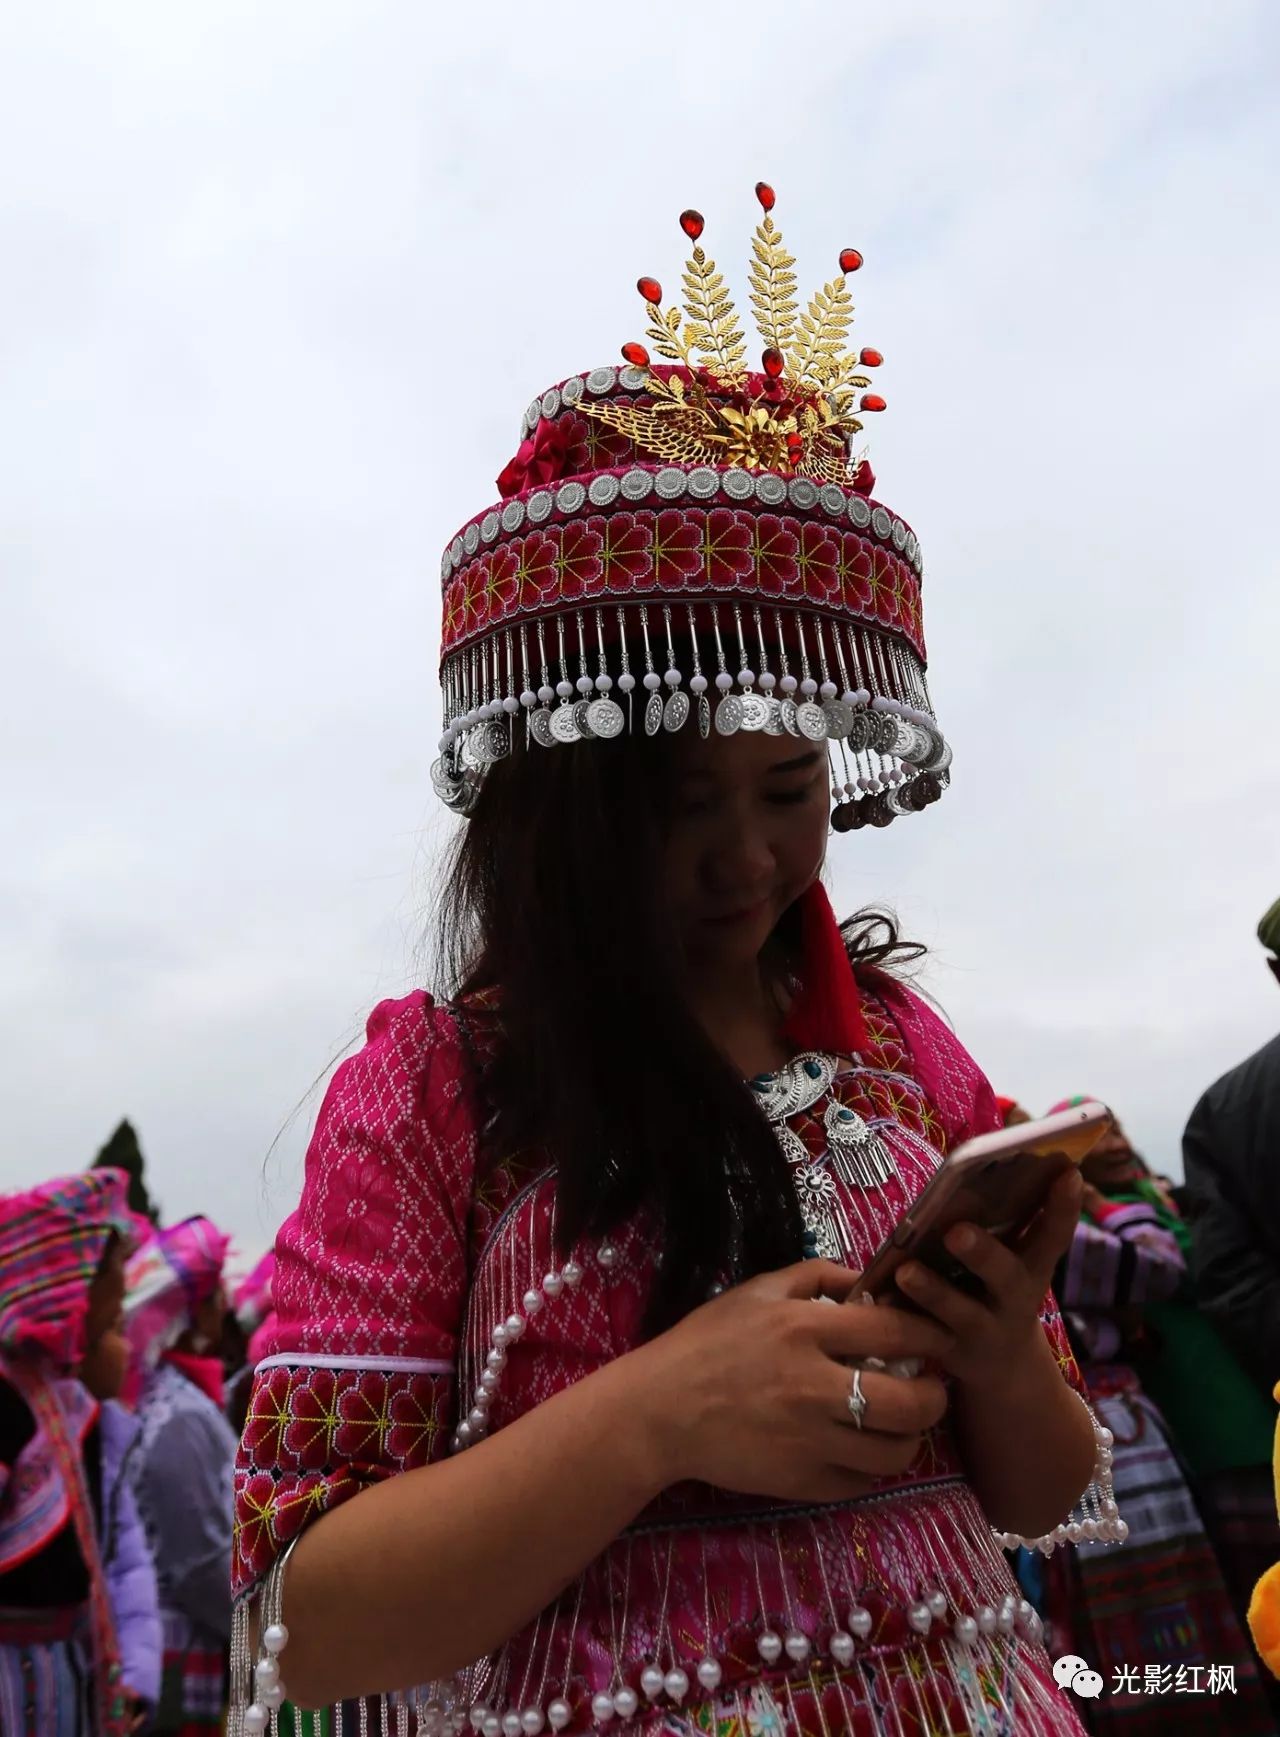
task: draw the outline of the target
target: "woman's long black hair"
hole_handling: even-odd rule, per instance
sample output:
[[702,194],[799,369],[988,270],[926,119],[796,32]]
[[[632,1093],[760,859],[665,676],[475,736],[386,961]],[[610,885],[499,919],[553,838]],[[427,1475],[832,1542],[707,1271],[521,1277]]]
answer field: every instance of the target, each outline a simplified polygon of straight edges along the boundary
[[[497,988],[496,1056],[483,1081],[488,1117],[483,1143],[487,1163],[542,1145],[558,1165],[557,1240],[563,1251],[582,1237],[603,1237],[637,1211],[649,1216],[662,1254],[645,1318],[648,1331],[659,1331],[705,1299],[717,1278],[774,1269],[801,1258],[802,1229],[795,1191],[778,1143],[743,1082],[694,1017],[683,994],[680,950],[660,891],[667,791],[678,739],[638,735],[550,750],[524,745],[520,728],[512,754],[489,768],[474,812],[456,841],[440,901],[440,958],[448,994]],[[891,916],[866,912],[845,930],[856,964],[870,966],[924,951],[900,942]],[[767,962],[781,987],[794,960],[798,926],[791,912],[777,926]]]

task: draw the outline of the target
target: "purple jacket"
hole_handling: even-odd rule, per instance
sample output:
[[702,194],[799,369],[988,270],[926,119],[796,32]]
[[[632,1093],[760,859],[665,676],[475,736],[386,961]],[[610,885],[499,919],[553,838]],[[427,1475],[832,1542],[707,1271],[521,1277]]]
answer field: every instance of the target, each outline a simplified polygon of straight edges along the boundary
[[102,1481],[102,1558],[116,1627],[124,1685],[154,1710],[159,1701],[162,1660],[162,1629],[154,1564],[126,1470],[139,1432],[135,1419],[121,1406],[109,1400],[101,1405],[99,1423]]

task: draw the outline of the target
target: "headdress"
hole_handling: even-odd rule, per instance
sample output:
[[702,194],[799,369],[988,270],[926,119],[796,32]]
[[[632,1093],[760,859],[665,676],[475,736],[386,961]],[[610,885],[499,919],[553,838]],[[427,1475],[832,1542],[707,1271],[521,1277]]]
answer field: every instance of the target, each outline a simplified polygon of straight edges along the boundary
[[230,1239],[205,1218],[196,1215],[161,1231],[134,1254],[126,1270],[125,1327],[137,1358],[147,1367],[154,1364],[192,1324],[196,1311],[216,1293],[222,1281],[223,1266]]
[[690,210],[679,220],[694,249],[683,273],[684,308],[666,305],[657,279],[640,277],[647,340],[623,344],[624,367],[598,367],[549,389],[525,412],[520,449],[497,480],[502,499],[467,522],[448,546],[442,563],[444,731],[432,780],[447,805],[468,813],[487,767],[510,752],[517,729],[544,750],[635,730],[763,731],[832,741],[838,829],[888,822],[938,799],[951,761],[928,696],[920,603],[922,563],[915,533],[872,495],[875,477],[851,443],[885,399],[867,389],[880,352],[851,345],[849,275],[863,264],[855,248],[841,250],[838,273],[801,308],[793,265],[773,218],[774,192],[763,182],[755,189],[763,212],[753,239],[749,294],[763,345],[757,369],[748,365],[747,339],[722,275],[702,246],[704,219]]
[[127,1179],[119,1170],[99,1169],[49,1181],[33,1189],[0,1198],[0,1357],[25,1359],[55,1376],[71,1374],[84,1356],[89,1293],[113,1233],[127,1242],[132,1239],[126,1203]]

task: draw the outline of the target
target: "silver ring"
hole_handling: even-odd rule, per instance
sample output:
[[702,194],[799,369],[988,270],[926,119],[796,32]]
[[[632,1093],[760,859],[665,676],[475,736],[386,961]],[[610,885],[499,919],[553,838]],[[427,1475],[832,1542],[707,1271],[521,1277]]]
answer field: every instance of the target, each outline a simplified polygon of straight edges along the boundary
[[862,1372],[861,1368],[855,1368],[852,1373],[851,1390],[846,1402],[848,1410],[854,1426],[860,1430],[864,1427],[864,1422],[868,1406],[868,1402],[861,1385]]

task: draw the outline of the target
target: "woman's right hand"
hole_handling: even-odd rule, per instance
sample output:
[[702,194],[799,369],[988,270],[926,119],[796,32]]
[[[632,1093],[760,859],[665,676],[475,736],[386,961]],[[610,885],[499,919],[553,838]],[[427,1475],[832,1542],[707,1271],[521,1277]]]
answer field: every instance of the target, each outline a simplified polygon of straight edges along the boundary
[[843,1306],[859,1275],[832,1262],[806,1261],[727,1290],[630,1356],[644,1386],[638,1402],[666,1485],[691,1478],[736,1491],[802,1501],[833,1501],[863,1494],[874,1478],[904,1472],[919,1451],[924,1433],[943,1417],[947,1401],[943,1383],[932,1375],[900,1376],[864,1371],[861,1385],[867,1404],[863,1429],[855,1427],[847,1407],[853,1373],[841,1359],[942,1358],[954,1339],[938,1322],[892,1306]]

